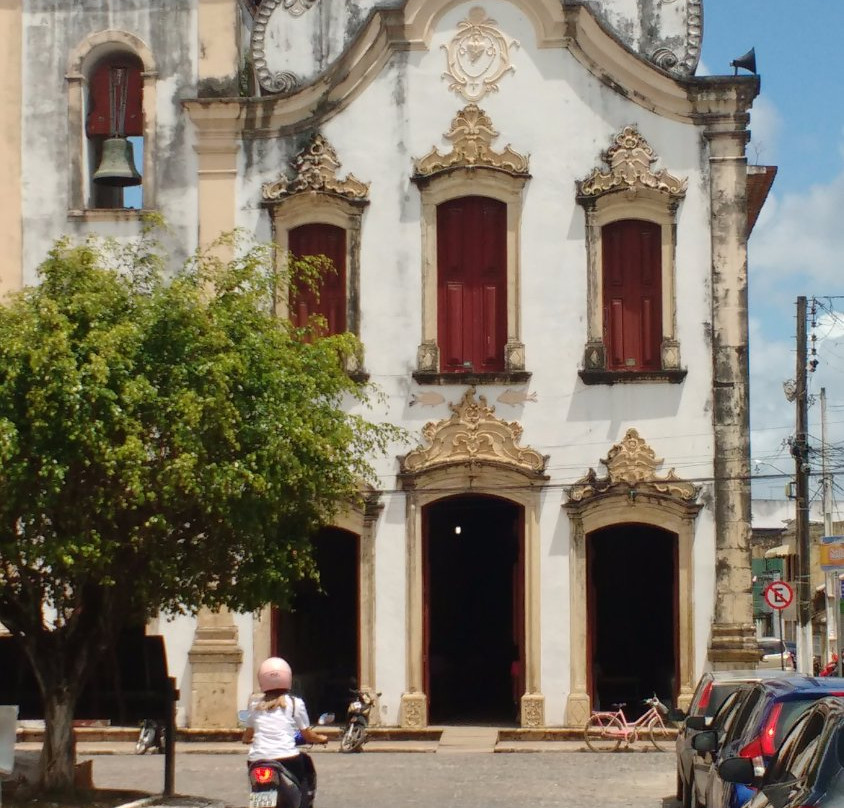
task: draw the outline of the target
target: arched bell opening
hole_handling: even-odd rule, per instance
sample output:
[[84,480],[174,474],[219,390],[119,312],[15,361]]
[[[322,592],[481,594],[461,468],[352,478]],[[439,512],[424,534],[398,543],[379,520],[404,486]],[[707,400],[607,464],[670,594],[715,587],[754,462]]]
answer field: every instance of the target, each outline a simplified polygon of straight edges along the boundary
[[313,556],[319,571],[319,582],[303,581],[297,585],[289,610],[273,609],[272,652],[290,661],[294,671],[294,688],[305,700],[312,715],[330,711],[343,716],[349,701],[349,689],[361,686],[359,601],[360,595],[359,567],[360,543],[358,535],[336,527],[328,527],[321,530],[312,540]]
[[423,513],[424,624],[425,688],[429,701],[429,721],[434,724],[514,724],[519,720],[520,700],[524,690],[524,510],[519,505],[497,497],[465,495],[442,499],[425,506]]
[[625,703],[625,714],[632,720],[646,710],[643,700],[655,694],[666,704],[677,703],[679,674],[678,578],[678,536],[671,532],[651,525],[627,523],[600,529],[588,534],[586,547],[589,690],[593,709],[612,709],[614,704]]

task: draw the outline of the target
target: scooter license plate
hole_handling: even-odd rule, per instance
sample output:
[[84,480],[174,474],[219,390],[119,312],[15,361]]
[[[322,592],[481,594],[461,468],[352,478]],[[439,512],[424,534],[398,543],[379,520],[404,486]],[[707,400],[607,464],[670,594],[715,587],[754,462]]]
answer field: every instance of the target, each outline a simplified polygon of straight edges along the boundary
[[249,808],[275,808],[278,794],[277,789],[257,792],[250,792]]

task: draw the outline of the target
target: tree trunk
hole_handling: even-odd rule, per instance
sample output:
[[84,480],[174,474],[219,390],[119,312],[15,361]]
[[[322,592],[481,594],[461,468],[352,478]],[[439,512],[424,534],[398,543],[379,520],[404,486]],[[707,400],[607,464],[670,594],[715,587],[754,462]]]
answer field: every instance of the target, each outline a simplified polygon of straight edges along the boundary
[[76,755],[75,735],[73,729],[73,717],[76,699],[76,691],[59,686],[44,695],[45,734],[40,759],[40,788],[52,792],[69,792],[74,790],[74,782]]

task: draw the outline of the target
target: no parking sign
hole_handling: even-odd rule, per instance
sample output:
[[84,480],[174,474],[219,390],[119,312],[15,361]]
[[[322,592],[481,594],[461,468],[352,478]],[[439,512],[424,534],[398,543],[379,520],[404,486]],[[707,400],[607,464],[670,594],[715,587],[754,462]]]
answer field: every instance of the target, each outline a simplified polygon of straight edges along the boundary
[[774,610],[780,610],[784,609],[791,604],[794,598],[794,592],[791,586],[785,581],[774,581],[767,585],[763,591],[763,596],[767,604]]

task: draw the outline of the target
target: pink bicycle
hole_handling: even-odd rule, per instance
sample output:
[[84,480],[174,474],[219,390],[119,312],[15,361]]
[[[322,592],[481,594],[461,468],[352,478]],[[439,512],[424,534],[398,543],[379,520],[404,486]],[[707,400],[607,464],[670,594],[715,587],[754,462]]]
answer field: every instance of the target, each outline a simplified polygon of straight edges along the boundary
[[669,712],[655,694],[652,698],[643,700],[650,708],[633,723],[628,721],[623,711],[624,704],[614,705],[619,709],[612,711],[594,711],[587,722],[584,731],[584,739],[589,749],[596,752],[607,751],[616,751],[623,741],[626,747],[637,741],[640,734],[647,734],[654,747],[661,751],[666,751],[670,748],[675,733],[664,723],[663,716]]

